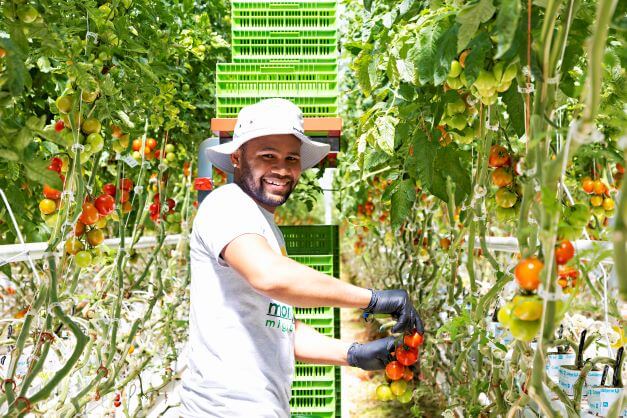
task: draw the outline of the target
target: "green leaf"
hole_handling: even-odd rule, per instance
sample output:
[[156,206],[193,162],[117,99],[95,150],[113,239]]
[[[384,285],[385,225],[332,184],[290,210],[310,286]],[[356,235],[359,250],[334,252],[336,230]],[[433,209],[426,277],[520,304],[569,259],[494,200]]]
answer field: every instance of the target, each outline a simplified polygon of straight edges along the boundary
[[465,76],[469,83],[474,83],[479,73],[485,66],[485,60],[488,53],[492,46],[490,39],[487,33],[483,31],[469,43],[470,52],[467,57],[464,70]]
[[496,9],[495,9],[491,0],[481,0],[475,3],[467,4],[459,13],[456,20],[460,25],[458,36],[457,51],[460,52],[465,49],[475,34],[481,23],[485,23],[492,18]]
[[[425,25],[419,32],[416,43],[409,54],[415,58],[415,67],[418,73],[418,78],[421,84],[425,84],[430,82],[434,82],[434,73],[439,64],[439,55],[440,39],[445,33],[447,29],[446,20],[441,19],[431,24]],[[450,59],[448,64],[450,67]]]
[[436,66],[434,70],[434,85],[440,85],[445,81],[450,70],[451,63],[455,58],[457,54],[456,48],[459,25],[456,24],[450,28],[438,39]]
[[421,131],[414,139],[414,155],[408,158],[406,164],[406,168],[411,174],[415,174],[421,181],[423,187],[427,189],[432,194],[446,202],[448,201],[448,196],[446,188],[446,181],[447,177],[451,178],[455,185],[455,199],[458,204],[470,193],[471,182],[470,181],[470,174],[461,162],[467,158],[466,153],[459,150],[451,146],[445,147],[441,147],[437,141],[431,140]]
[[495,23],[495,34],[497,41],[497,52],[494,58],[497,59],[503,56],[504,53],[508,51],[511,46],[517,29],[518,21],[520,17],[521,8],[519,0],[501,0]]
[[2,159],[10,161],[19,161],[20,157],[19,156],[16,152],[8,149],[0,149],[0,159]]
[[23,162],[25,169],[25,175],[31,180],[43,184],[47,184],[56,189],[62,189],[62,184],[61,180],[56,172],[47,169],[48,162],[43,160],[27,160]]
[[378,150],[374,150],[366,155],[364,163],[364,169],[370,171],[376,169],[387,162],[389,160],[390,156],[384,152]]
[[376,118],[375,125],[376,129],[374,130],[375,140],[380,149],[390,155],[393,155],[394,151],[395,130],[398,123],[398,119],[389,115],[384,115]]
[[2,38],[0,36],[0,47],[6,50],[6,55],[4,59],[6,67],[6,71],[3,73],[6,78],[4,86],[11,94],[14,97],[21,95],[25,87],[30,87],[32,81],[29,72],[25,65],[24,60],[25,55],[12,39]]
[[446,180],[449,176],[451,180],[455,185],[455,202],[459,205],[470,193],[471,186],[470,173],[462,164],[464,157],[464,152],[450,146],[439,148],[434,163],[435,172],[429,191],[437,197],[441,198],[444,202],[448,202],[448,195],[446,187]]
[[525,120],[524,103],[522,95],[517,92],[518,85],[515,79],[514,79],[509,89],[502,95],[502,99],[506,107],[510,122],[514,130],[519,137],[523,136],[525,132]]
[[390,210],[392,226],[397,227],[401,225],[408,217],[416,197],[416,193],[414,183],[412,180],[407,179],[400,182],[399,186],[391,196],[391,212]]
[[362,50],[357,57],[353,62],[352,66],[356,74],[357,79],[365,97],[371,96],[372,88],[372,84],[370,76],[370,65],[372,62],[372,58],[370,52],[366,50]]
[[21,152],[32,142],[33,136],[31,130],[27,127],[23,127],[17,135],[15,140],[13,144],[14,148],[19,152]]

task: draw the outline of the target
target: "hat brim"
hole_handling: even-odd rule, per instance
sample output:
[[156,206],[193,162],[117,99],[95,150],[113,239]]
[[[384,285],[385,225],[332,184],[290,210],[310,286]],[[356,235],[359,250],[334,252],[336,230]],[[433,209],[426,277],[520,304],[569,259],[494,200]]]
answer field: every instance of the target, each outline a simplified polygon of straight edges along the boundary
[[234,168],[231,161],[230,155],[238,149],[243,144],[253,139],[264,136],[271,135],[291,134],[298,138],[301,142],[301,154],[300,158],[301,164],[301,170],[306,170],[313,167],[326,157],[330,150],[330,145],[314,141],[300,131],[294,130],[287,132],[279,132],[267,129],[267,132],[262,131],[256,131],[249,137],[239,138],[238,143],[231,141],[211,147],[206,150],[206,154],[210,162],[222,170],[228,173],[234,172]]

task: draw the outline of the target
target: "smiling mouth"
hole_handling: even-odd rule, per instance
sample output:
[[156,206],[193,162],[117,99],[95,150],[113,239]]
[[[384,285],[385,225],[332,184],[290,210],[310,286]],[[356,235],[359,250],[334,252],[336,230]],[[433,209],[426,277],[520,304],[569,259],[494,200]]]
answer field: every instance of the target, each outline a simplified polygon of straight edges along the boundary
[[271,189],[284,190],[288,189],[289,187],[290,181],[287,180],[269,179],[264,178],[263,181],[266,185],[270,186]]

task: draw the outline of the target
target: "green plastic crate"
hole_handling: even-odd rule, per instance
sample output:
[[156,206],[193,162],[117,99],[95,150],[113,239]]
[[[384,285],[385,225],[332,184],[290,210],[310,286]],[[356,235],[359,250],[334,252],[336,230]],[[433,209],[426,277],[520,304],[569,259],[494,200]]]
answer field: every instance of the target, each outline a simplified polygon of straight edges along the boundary
[[223,63],[217,65],[216,88],[216,97],[254,97],[281,96],[338,97],[337,65],[332,63],[324,64],[255,64]]
[[337,30],[242,30],[234,29],[232,33],[232,56],[235,58],[243,56],[254,57],[263,62],[267,59],[276,57],[313,58],[337,58]]
[[[305,117],[336,117],[338,112],[338,101],[337,97],[319,97],[315,98],[309,97],[299,97],[281,96],[289,99],[297,105],[302,111]],[[217,97],[217,118],[236,118],[242,107],[256,103],[265,97]],[[266,97],[268,98],[277,97],[276,95]]]
[[231,19],[233,28],[331,28],[336,26],[336,1],[325,0],[316,2],[308,1],[251,2],[236,1],[231,3],[232,8]]
[[308,225],[306,226],[282,226],[280,227],[286,243],[286,250],[290,256],[301,255],[332,255],[339,260],[339,231],[337,225]]
[[295,370],[295,374],[294,381],[335,381],[335,366],[325,365],[315,365],[307,364],[296,362]]
[[320,319],[331,319],[335,320],[335,315],[334,308],[328,307],[323,307],[307,308],[295,307],[295,314],[296,318],[301,320]]
[[[300,57],[266,57],[263,59],[263,63],[270,64],[337,64],[337,57],[331,57],[306,58]],[[261,59],[254,57],[240,56],[238,57],[233,57],[231,62],[241,64],[259,64]]]
[[333,394],[329,396],[321,396],[297,398],[292,398],[290,402],[291,404],[291,411],[297,414],[302,412],[307,413],[335,413],[335,396]]

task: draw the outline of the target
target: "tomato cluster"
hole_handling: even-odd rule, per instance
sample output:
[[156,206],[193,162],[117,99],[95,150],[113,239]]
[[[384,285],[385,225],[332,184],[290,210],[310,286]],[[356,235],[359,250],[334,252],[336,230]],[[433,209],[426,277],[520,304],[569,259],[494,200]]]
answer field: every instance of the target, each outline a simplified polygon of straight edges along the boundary
[[[499,309],[497,316],[500,323],[508,328],[514,338],[527,342],[531,341],[535,336],[540,328],[540,322],[543,310],[543,300],[537,293],[541,280],[541,273],[544,268],[544,262],[536,257],[528,257],[519,261],[514,271],[514,275],[521,292]],[[565,291],[569,291],[575,286],[579,272],[572,264],[575,254],[575,248],[569,240],[562,240],[555,247],[555,261],[558,271],[558,284]]]
[[109,219],[117,219],[116,208],[116,200],[122,204],[122,210],[125,214],[132,209],[129,197],[133,187],[133,181],[127,178],[123,178],[120,183],[118,195],[115,185],[111,183],[103,185],[101,194],[92,200],[87,196],[82,206],[82,210],[75,226],[73,236],[65,241],[65,253],[74,256],[74,261],[78,267],[83,268],[90,266],[94,258],[100,254],[99,246],[103,243]]
[[[55,226],[58,220],[57,212],[60,206],[61,200],[61,190],[56,189],[44,183],[43,188],[43,194],[44,198],[39,203],[39,209],[46,224],[51,228]],[[61,182],[65,182],[65,178],[62,173],[67,171],[67,160],[65,161],[59,157],[53,157],[47,169],[58,173]]]
[[393,354],[395,359],[386,365],[385,373],[388,383],[379,385],[376,389],[375,395],[378,400],[385,401],[389,401],[395,399],[402,403],[409,403],[412,399],[413,391],[409,384],[414,378],[414,373],[413,366],[419,361],[419,348],[423,342],[423,336],[415,331],[404,336],[402,343],[399,344]]
[[495,194],[495,199],[497,206],[497,215],[500,219],[507,220],[513,218],[516,214],[516,206],[519,200],[520,192],[520,188],[516,180],[518,174],[515,168],[515,161],[506,148],[500,145],[493,145],[490,150],[488,164],[493,169],[491,173],[491,183],[498,188]]
[[600,179],[593,179],[589,177],[584,177],[581,182],[581,187],[584,193],[590,196],[589,203],[593,213],[599,221],[605,225],[609,222],[608,219],[613,213],[615,208],[615,202],[610,193],[610,187]]

